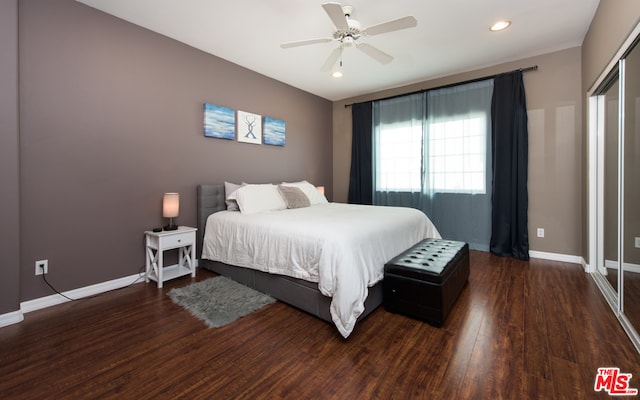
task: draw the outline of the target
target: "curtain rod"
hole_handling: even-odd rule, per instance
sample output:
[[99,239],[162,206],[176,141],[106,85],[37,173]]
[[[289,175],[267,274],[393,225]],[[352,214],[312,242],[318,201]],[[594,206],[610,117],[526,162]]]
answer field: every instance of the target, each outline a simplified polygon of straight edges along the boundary
[[[427,89],[423,89],[412,92],[390,96],[373,100],[372,101],[388,100],[389,99],[415,94],[430,90],[434,90],[446,88],[459,85],[467,84],[494,78],[505,73],[500,73],[487,76],[472,79],[456,83],[449,84]],[[533,65],[533,66],[517,69],[509,72],[519,71],[523,72],[535,71],[538,69],[538,65]],[[354,104],[360,104],[358,103],[352,103],[350,104],[345,104],[345,108],[352,106]]]

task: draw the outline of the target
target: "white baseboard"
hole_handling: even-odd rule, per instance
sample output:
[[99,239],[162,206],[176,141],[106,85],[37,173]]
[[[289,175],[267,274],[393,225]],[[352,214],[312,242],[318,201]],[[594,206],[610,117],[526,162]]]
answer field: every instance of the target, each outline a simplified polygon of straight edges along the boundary
[[[0,327],[6,326],[24,321],[24,314],[33,311],[67,302],[70,300],[58,294],[48,296],[23,302],[19,305],[21,310],[4,314],[0,314]],[[125,287],[135,283],[144,282],[144,274],[137,274],[121,278],[68,291],[61,293],[73,299],[78,299]]]
[[585,261],[583,257],[581,263],[585,272],[587,273],[591,273],[595,272],[595,270],[591,265],[586,263],[586,259]]
[[12,312],[3,314],[0,315],[0,327],[2,327],[18,323],[24,320],[24,316],[22,311],[16,311]]
[[584,266],[584,260],[582,257],[578,256],[560,254],[529,250],[529,256],[532,258],[543,259],[547,260],[563,262],[577,264]]
[[[73,299],[78,299],[122,288],[137,283],[144,282],[144,273],[141,273],[80,288],[61,293]],[[0,314],[0,327],[6,326],[24,321],[24,314],[33,311],[67,302],[70,300],[58,294],[48,296],[23,302],[19,305],[21,310],[4,314]],[[198,268],[199,260],[195,259],[195,267]]]
[[[85,297],[94,295],[116,289],[119,289],[135,283],[144,282],[144,274],[136,274],[130,276],[116,279],[64,292],[61,293],[73,299],[79,299]],[[48,296],[23,302],[20,305],[22,313],[26,313],[40,309],[64,303],[70,300],[58,294]]]
[[[636,264],[628,263],[624,263],[624,270],[625,272],[629,272],[640,273],[640,265]],[[613,260],[605,260],[605,267],[609,269],[613,269],[617,270],[618,268],[618,262]]]

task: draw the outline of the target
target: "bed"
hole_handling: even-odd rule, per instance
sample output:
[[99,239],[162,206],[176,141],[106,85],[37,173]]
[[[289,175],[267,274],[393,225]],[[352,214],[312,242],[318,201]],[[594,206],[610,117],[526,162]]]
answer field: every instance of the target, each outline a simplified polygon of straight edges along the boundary
[[[424,214],[417,210],[394,207],[363,206],[319,201],[309,206],[288,208],[288,203],[274,210],[251,212],[245,197],[243,212],[228,211],[227,197],[224,184],[204,184],[198,186],[198,248],[201,255],[199,266],[233,279],[333,324],[344,338],[350,335],[357,321],[365,317],[382,303],[382,280],[384,263],[424,238],[440,236],[437,230]],[[380,226],[390,230],[387,234],[379,231]],[[263,200],[271,192],[260,192]],[[310,198],[316,195],[308,192]]]

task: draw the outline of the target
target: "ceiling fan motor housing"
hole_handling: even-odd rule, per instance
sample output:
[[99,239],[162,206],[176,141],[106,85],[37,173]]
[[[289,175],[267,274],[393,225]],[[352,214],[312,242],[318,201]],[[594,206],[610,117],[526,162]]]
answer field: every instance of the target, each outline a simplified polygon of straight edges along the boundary
[[343,12],[349,29],[338,29],[334,31],[333,37],[341,42],[344,46],[351,46],[353,42],[361,37],[362,33],[361,25],[359,21],[350,18],[353,11],[353,7],[348,5],[342,7]]

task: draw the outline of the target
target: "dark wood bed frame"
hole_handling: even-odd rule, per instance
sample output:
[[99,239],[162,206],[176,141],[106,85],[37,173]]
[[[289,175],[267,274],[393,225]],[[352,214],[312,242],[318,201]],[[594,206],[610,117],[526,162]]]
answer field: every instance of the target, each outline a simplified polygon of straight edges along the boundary
[[[329,309],[330,298],[322,294],[315,283],[280,275],[271,274],[247,268],[229,265],[201,258],[202,247],[207,217],[212,214],[219,211],[226,210],[224,184],[200,184],[197,189],[197,205],[198,221],[197,248],[199,260],[198,266],[228,277],[259,291],[270,295],[277,299],[333,324]],[[375,309],[382,304],[382,284],[380,282],[374,286],[369,288],[369,293],[365,303],[365,309],[359,320],[365,317]]]

